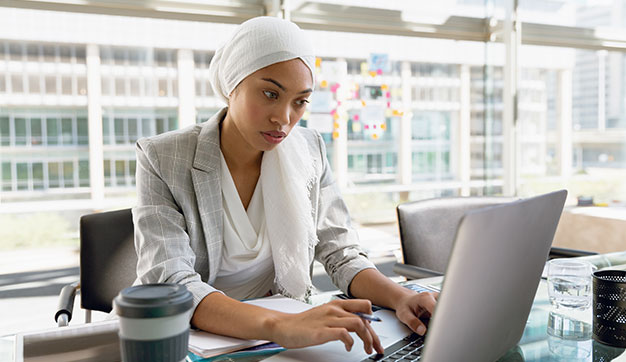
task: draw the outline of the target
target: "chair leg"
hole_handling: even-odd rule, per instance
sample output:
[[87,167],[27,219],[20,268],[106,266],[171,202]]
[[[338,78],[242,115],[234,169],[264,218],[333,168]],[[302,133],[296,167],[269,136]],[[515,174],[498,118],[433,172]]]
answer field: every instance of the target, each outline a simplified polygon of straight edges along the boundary
[[85,309],[85,322],[87,323],[91,323],[92,315],[91,310],[87,309],[86,311]]

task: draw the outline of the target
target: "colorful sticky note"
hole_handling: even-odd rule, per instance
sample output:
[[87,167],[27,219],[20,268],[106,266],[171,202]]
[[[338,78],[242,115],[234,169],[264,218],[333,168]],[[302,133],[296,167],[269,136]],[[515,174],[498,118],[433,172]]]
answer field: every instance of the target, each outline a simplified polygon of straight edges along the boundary
[[316,57],[315,62],[315,67],[321,67],[322,59],[318,57]]
[[371,138],[375,140],[379,138],[378,134],[374,133],[374,135],[373,133],[371,137],[373,137]]
[[332,133],[333,140],[334,139],[338,139],[339,137],[339,132],[336,131]]
[[326,80],[322,80],[320,83],[320,87],[323,88],[329,87],[328,86],[328,82]]
[[380,127],[382,130],[386,130],[386,124],[381,124]]
[[358,114],[355,114],[353,118],[354,120],[355,121],[359,121],[360,117]]

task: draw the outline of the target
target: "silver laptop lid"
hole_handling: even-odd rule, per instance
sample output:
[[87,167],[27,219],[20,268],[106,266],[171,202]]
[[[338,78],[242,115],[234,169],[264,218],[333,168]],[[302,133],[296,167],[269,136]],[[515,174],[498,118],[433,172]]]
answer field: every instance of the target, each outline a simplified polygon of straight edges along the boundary
[[444,283],[435,314],[430,323],[425,344],[424,362],[454,361],[494,361],[519,342],[523,332],[566,198],[567,191],[562,190],[502,205],[469,212],[463,218],[457,231],[455,243],[447,269]]

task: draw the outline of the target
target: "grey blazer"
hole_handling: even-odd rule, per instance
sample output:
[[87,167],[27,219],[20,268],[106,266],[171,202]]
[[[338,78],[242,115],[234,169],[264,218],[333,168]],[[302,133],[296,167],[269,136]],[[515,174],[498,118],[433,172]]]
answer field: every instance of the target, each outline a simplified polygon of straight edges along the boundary
[[[217,290],[210,285],[215,279],[220,267],[223,242],[223,213],[222,204],[219,123],[227,113],[225,107],[206,122],[141,140],[136,143],[138,204],[133,209],[133,218],[135,229],[135,243],[138,259],[136,283],[177,283],[185,285],[194,296],[194,309],[205,296]],[[351,228],[348,211],[334,182],[326,156],[324,143],[318,132],[296,126],[292,131],[303,135],[312,154],[319,158],[316,181],[310,193],[319,242],[315,247],[315,255],[309,255],[309,267],[311,271],[314,258],[322,263],[333,281],[342,291],[346,292],[353,277],[361,270],[374,267],[359,246],[357,233]]]

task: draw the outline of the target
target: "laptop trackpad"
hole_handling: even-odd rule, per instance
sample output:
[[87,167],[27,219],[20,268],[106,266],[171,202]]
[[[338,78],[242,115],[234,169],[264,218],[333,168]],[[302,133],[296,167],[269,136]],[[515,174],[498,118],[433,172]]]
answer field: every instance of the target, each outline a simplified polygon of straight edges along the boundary
[[[355,342],[350,353],[346,352],[344,344],[339,341],[329,342],[325,344],[316,346],[298,349],[293,349],[282,352],[267,359],[266,361],[316,361],[335,362],[360,361],[369,356],[363,349],[363,344],[359,337],[354,333],[349,333]],[[395,312],[388,310],[380,310],[374,313],[374,314],[382,319],[382,322],[372,322],[371,325],[379,337],[384,348],[386,348],[394,343],[412,333],[404,324],[396,319]]]

